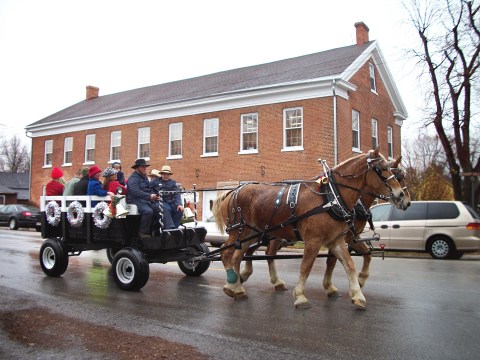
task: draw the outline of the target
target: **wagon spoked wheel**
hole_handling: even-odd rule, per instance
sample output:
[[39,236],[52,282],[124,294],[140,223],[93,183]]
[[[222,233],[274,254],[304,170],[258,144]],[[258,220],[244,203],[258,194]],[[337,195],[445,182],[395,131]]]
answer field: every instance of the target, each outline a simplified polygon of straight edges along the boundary
[[40,249],[40,253],[39,258],[41,267],[44,273],[48,276],[53,277],[57,277],[62,275],[66,270],[68,266],[69,260],[69,256],[64,244],[60,239],[55,238],[51,238],[44,241]]
[[121,250],[121,248],[107,248],[106,251],[107,258],[111,265],[113,262],[113,260],[117,252]]
[[18,230],[18,223],[16,219],[15,218],[11,218],[9,222],[9,228],[12,230]]
[[[203,273],[207,271],[211,263],[210,261],[206,261],[198,262],[195,267],[189,262],[191,261],[177,261],[178,265],[182,272],[188,276],[199,276],[203,274]],[[210,251],[208,247],[208,246],[203,243],[198,244],[199,250],[200,250],[204,253],[208,253]]]
[[139,290],[147,283],[149,276],[149,264],[140,251],[132,248],[126,248],[120,250],[115,254],[112,265],[114,278],[120,289],[133,291]]

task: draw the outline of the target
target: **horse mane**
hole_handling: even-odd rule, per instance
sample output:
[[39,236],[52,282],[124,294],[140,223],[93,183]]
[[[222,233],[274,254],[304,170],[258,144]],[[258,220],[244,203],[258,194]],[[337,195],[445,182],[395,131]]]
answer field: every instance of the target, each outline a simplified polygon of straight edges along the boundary
[[212,210],[213,216],[215,220],[216,225],[219,231],[220,231],[223,235],[226,222],[226,216],[227,214],[221,211],[222,204],[225,199],[231,192],[231,190],[224,190],[220,192],[219,192],[213,203]]

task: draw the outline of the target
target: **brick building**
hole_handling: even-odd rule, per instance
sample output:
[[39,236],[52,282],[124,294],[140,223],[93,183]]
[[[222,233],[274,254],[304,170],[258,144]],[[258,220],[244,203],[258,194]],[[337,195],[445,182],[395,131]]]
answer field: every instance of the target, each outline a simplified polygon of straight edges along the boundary
[[[382,153],[392,158],[401,154],[401,124],[407,117],[407,112],[377,42],[369,40],[368,27],[363,23],[356,23],[356,44],[298,57],[102,96],[96,87],[88,86],[85,100],[29,125],[26,129],[32,138],[32,165],[31,200],[37,203],[54,165],[60,167],[69,180],[81,166],[96,164],[102,168],[120,160],[127,178],[136,158],[145,158],[154,169],[166,164],[172,166],[174,177],[184,188],[191,189],[194,183],[198,189],[214,188],[246,181],[277,181],[285,179],[310,179],[321,171],[317,158],[326,159],[330,167],[379,143]],[[208,214],[208,201],[215,195],[210,192],[199,192],[203,197],[203,212]]]

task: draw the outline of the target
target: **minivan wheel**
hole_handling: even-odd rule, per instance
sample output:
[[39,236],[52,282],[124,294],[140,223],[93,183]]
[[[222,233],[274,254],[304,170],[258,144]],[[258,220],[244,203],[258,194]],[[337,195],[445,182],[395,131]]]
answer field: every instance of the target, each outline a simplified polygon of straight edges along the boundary
[[453,257],[456,251],[453,242],[448,238],[443,236],[439,236],[434,238],[430,241],[428,250],[431,256],[436,259],[448,259]]

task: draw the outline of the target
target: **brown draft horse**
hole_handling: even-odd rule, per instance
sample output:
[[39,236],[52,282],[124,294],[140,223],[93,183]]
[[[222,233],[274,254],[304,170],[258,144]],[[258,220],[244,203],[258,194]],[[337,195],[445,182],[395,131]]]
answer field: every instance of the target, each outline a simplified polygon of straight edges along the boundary
[[[348,232],[345,237],[345,242],[354,249],[357,253],[362,254],[363,260],[363,265],[361,270],[358,275],[359,286],[363,288],[369,275],[369,267],[372,257],[369,246],[364,242],[355,242],[354,235],[350,232]],[[401,162],[401,156],[400,156],[390,164],[390,169],[394,174],[397,180],[401,185],[405,195],[400,202],[395,203],[395,206],[400,209],[405,210],[410,206],[411,201],[410,194],[404,180],[405,178],[403,170],[400,164]],[[327,266],[325,272],[323,282],[323,286],[329,297],[339,297],[338,289],[333,285],[332,280],[333,271],[337,262],[337,258],[329,251],[326,263]],[[365,209],[369,209],[372,205],[375,199],[371,194],[371,189],[366,188],[366,193],[362,195],[361,200]],[[355,232],[357,236],[362,233],[367,223],[367,218],[357,218],[355,221]]]
[[[359,284],[352,259],[345,245],[344,236],[351,229],[346,222],[336,220],[324,211],[330,206],[311,183],[303,182],[298,190],[296,205],[286,204],[285,198],[290,199],[290,194],[282,194],[279,201],[279,185],[251,183],[241,186],[235,190],[220,194],[214,202],[213,212],[219,229],[226,227],[229,237],[222,249],[221,258],[227,273],[227,282],[224,286],[224,293],[235,298],[247,297],[241,282],[240,271],[240,263],[249,247],[256,240],[257,235],[265,235],[279,238],[292,239],[298,236],[305,240],[305,247],[300,269],[299,279],[294,290],[295,304],[296,308],[309,308],[309,303],[304,294],[305,284],[320,248],[325,246],[340,260],[346,271],[349,281],[349,292],[352,302],[361,307],[365,307],[366,301]],[[335,176],[339,195],[346,209],[352,209],[362,193],[368,188],[380,196],[387,198],[393,203],[400,203],[404,195],[402,188],[391,171],[385,158],[379,153],[378,148],[352,158],[331,169]],[[274,205],[277,200],[278,206]]]
[[[372,256],[369,248],[365,242],[355,242],[355,237],[349,230],[344,237],[345,242],[353,248],[357,253],[362,254],[363,260],[363,265],[361,270],[358,275],[359,286],[363,288],[369,275],[369,266]],[[410,206],[410,195],[404,181],[405,177],[401,165],[401,156],[389,164],[390,169],[398,180],[405,194],[401,201],[395,204],[399,208],[405,210]],[[338,289],[332,284],[332,276],[337,260],[330,250],[326,262],[327,265],[324,276],[323,285],[329,297],[339,297]],[[269,269],[271,283],[274,285],[276,290],[287,290],[286,283],[278,277],[274,259],[267,260]],[[369,209],[376,198],[372,194],[373,190],[366,187],[365,192],[361,195],[360,200],[365,209]],[[281,246],[281,240],[277,239],[273,239],[268,242],[265,252],[266,255],[276,255]],[[243,270],[240,275],[241,283],[246,282],[253,272],[253,267],[252,260],[245,260],[245,265]],[[367,219],[359,216],[355,220],[354,225],[356,236],[362,233],[367,223]],[[260,246],[251,246],[245,255],[252,255],[258,248]]]

